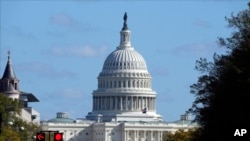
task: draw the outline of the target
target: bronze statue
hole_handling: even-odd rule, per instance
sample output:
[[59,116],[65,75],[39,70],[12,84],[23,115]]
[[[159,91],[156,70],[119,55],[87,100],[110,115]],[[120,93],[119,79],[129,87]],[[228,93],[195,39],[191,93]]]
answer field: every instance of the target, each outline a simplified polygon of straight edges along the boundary
[[125,11],[124,18],[123,16],[124,21],[122,30],[127,30],[128,29],[127,25],[126,21],[127,23],[127,13]]
[[125,12],[123,19],[124,19],[124,23],[126,23],[127,19],[127,13]]

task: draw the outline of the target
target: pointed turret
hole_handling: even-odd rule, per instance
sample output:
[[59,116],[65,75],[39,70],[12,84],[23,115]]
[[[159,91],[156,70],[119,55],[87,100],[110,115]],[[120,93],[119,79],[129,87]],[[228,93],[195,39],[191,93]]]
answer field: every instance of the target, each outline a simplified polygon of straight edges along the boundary
[[2,79],[0,81],[0,93],[2,93],[7,96],[14,99],[18,99],[20,96],[19,85],[19,81],[16,77],[14,71],[14,70],[11,63],[10,51],[8,51],[8,58],[4,73],[3,74]]
[[7,64],[5,68],[4,75],[3,73],[2,79],[16,79],[16,78],[11,62],[10,51],[8,51],[8,59]]

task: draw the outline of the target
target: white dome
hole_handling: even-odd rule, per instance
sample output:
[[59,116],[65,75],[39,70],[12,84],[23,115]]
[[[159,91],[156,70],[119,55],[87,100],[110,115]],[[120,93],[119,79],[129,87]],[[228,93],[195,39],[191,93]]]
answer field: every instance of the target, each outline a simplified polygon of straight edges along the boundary
[[145,61],[141,54],[140,54],[131,47],[129,48],[125,48],[119,49],[119,48],[111,53],[106,59],[103,66],[103,71],[107,70],[111,71],[124,69],[122,70],[147,70],[147,66]]
[[162,117],[156,113],[156,92],[152,90],[151,85],[151,77],[149,72],[148,72],[146,63],[144,59],[141,54],[136,51],[131,45],[130,40],[130,32],[128,29],[126,22],[126,18],[124,18],[124,24],[122,29],[120,33],[120,44],[114,51],[109,54],[104,62],[102,70],[98,77],[98,89],[93,91],[93,110],[87,115],[87,119],[95,120],[99,121],[98,116],[99,114],[103,114],[102,119],[104,121],[111,121],[115,120],[120,121],[135,121],[140,120],[151,121],[155,121],[156,116],[158,121]]

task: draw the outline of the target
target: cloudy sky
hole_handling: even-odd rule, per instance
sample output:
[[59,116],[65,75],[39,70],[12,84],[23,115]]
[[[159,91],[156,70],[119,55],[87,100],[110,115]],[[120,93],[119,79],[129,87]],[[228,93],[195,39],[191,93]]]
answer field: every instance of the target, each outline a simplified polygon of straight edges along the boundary
[[97,77],[102,68],[105,59],[119,44],[119,33],[123,24],[123,16],[126,11],[128,15],[128,26],[131,31],[131,42],[133,47],[143,56],[147,63],[148,69],[152,76],[153,88],[157,93],[157,112],[163,116],[165,121],[171,121],[178,120],[180,115],[184,113],[191,105],[194,99],[193,95],[190,92],[190,85],[196,82],[200,73],[195,70],[195,61],[201,57],[207,58],[210,60],[215,52],[219,54],[224,53],[224,49],[219,47],[217,43],[217,37],[228,37],[233,30],[227,27],[227,23],[224,17],[230,17],[231,13],[235,14],[242,10],[246,9],[248,1],[244,0],[212,1],[193,0],[187,1],[182,0],[176,1],[172,0],[164,1],[139,0],[135,1],[124,0],[120,1],[100,0],[93,1],[81,0],[55,0],[51,1],[33,0],[0,0],[0,72],[2,76],[6,63],[8,50],[11,50],[11,57],[16,76],[20,81],[20,90],[33,93],[41,102],[29,104],[41,113],[41,119],[46,120],[54,118],[57,112],[68,112],[71,118],[84,118],[92,109],[92,91],[97,89]]

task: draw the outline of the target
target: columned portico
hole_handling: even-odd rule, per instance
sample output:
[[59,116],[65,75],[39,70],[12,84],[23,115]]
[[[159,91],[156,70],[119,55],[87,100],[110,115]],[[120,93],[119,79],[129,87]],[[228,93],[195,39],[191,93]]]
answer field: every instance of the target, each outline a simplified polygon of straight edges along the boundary
[[136,96],[93,96],[93,110],[96,111],[117,111],[117,110],[126,112],[127,111],[131,111],[129,112],[136,111],[140,111],[144,108],[147,108],[147,111],[150,112],[152,111],[153,113],[156,109],[155,108],[155,97]]
[[154,127],[153,126],[151,130],[148,126],[147,130],[125,129],[123,129],[122,134],[122,141],[162,141],[163,131],[155,128],[157,128],[158,127]]

